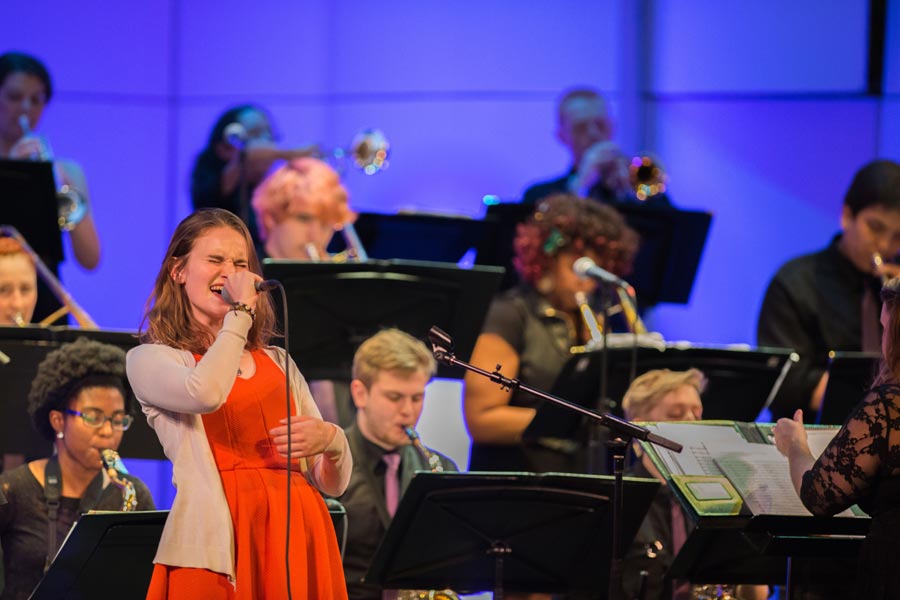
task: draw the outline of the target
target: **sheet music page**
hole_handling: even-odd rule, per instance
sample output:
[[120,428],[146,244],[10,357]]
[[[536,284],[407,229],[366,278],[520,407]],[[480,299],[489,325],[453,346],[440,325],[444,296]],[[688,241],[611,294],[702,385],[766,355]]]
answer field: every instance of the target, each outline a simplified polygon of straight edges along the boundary
[[811,453],[815,458],[819,457],[841,428],[817,428],[815,429],[807,429],[808,442]]
[[707,444],[713,443],[723,447],[733,447],[741,450],[748,445],[739,432],[730,424],[715,425],[711,424],[671,423],[660,422],[651,427],[660,435],[684,445],[682,453],[676,453],[657,447],[657,451],[670,473],[688,475],[719,475],[723,473],[712,460]]
[[[708,450],[715,457],[715,462],[736,488],[753,514],[810,516],[811,514],[802,503],[791,481],[788,460],[772,444],[748,443],[742,451],[736,451],[732,448],[710,445]],[[842,517],[854,517],[853,512],[849,509],[835,515]]]
[[743,448],[739,449],[729,446],[708,445],[708,449],[715,457],[715,462],[736,488],[753,514],[764,514],[810,516],[810,512],[803,506],[791,482],[787,459],[777,449],[773,444],[745,443]]

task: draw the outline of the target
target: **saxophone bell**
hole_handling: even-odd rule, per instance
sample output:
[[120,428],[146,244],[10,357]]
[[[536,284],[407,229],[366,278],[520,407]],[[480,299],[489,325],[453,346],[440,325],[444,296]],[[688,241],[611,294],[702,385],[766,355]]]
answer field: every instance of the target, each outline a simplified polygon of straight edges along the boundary
[[128,474],[127,469],[116,451],[111,449],[103,449],[101,452],[101,459],[105,470],[112,484],[118,487],[122,490],[123,504],[121,510],[124,512],[136,511],[138,505],[134,484],[124,476]]

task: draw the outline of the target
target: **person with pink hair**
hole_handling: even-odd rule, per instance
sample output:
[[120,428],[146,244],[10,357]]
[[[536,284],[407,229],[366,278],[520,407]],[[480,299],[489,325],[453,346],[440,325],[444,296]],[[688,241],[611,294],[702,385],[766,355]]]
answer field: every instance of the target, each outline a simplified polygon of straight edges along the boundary
[[322,160],[304,157],[292,160],[269,174],[255,190],[252,201],[265,254],[272,258],[306,260],[328,260],[327,247],[335,231],[354,221],[357,215],[348,207],[348,191],[342,186],[338,173]]

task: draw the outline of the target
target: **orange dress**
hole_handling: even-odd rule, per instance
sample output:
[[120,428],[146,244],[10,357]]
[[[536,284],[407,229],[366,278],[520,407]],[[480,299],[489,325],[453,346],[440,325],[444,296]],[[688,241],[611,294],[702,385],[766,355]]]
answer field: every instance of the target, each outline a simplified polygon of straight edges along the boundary
[[[226,575],[203,569],[155,564],[147,600],[255,600],[287,598],[285,557],[286,493],[285,458],[277,454],[268,432],[285,417],[285,380],[283,372],[262,350],[252,352],[257,371],[250,379],[237,378],[225,404],[214,413],[202,415],[203,423],[222,481],[232,520],[235,548],[235,581],[233,586]],[[294,599],[347,599],[347,594],[338,545],[330,515],[319,492],[298,471],[293,473],[291,482],[290,565],[291,590]]]

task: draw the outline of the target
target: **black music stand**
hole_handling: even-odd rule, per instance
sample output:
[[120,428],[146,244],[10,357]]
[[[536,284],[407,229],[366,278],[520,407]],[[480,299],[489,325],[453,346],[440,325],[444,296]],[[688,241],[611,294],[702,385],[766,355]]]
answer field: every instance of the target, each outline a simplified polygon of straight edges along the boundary
[[153,561],[168,511],[103,512],[83,514],[71,530],[46,574],[30,596],[30,600],[86,600],[96,598],[142,598],[146,596],[153,569]]
[[[610,537],[613,478],[584,475],[517,473],[420,473],[413,478],[364,579],[388,589],[452,589],[463,593],[494,590],[496,598],[505,589],[529,592],[556,592],[572,590],[606,591],[611,557]],[[625,478],[628,501],[621,519],[623,544],[631,543],[660,484],[654,480]]]
[[822,424],[842,425],[850,415],[853,409],[862,399],[874,379],[881,357],[880,353],[834,351],[829,354],[828,370],[828,380],[821,405],[816,417],[815,423]]
[[715,516],[698,517],[696,527],[690,534],[670,567],[668,576],[688,579],[695,583],[721,583],[783,585],[789,578],[789,559],[795,562],[794,568],[803,572],[813,581],[821,583],[838,583],[850,576],[845,570],[835,568],[835,560],[846,559],[851,566],[859,554],[860,546],[871,524],[870,518],[826,518],[773,515],[745,516],[737,517]]
[[[703,397],[704,419],[715,420],[754,421],[769,399],[774,397],[776,384],[787,365],[793,363],[790,350],[769,348],[752,350],[704,347],[684,347],[676,345],[661,351],[654,348],[638,347],[636,376],[654,369],[667,368],[673,370],[701,369],[708,381]],[[592,410],[598,409],[602,379],[602,350],[573,355],[563,368],[552,389],[553,394]],[[523,435],[525,441],[537,441],[544,438],[573,439],[577,435],[583,419],[580,415],[562,409],[553,404],[542,404]],[[632,348],[612,348],[608,349],[608,404],[599,407],[601,412],[607,411],[622,416],[621,400],[630,383]]]
[[[394,214],[360,213],[353,226],[370,259],[401,259],[456,263],[463,257],[468,250],[483,245],[485,238],[494,230],[490,223],[465,217],[424,214]],[[338,252],[346,249],[342,236],[335,235],[329,247],[329,252]]]
[[[687,304],[689,299],[712,219],[712,214],[707,212],[651,207],[645,205],[628,203],[613,205],[641,236],[641,245],[635,260],[632,273],[626,278],[635,289],[641,308],[661,303]],[[511,287],[516,281],[515,271],[512,267],[512,245],[517,225],[534,212],[537,206],[515,203],[503,203],[488,206],[485,220],[493,224],[496,230],[479,249],[476,264],[502,265],[508,269],[501,288]]]
[[20,232],[35,252],[55,271],[55,266],[64,259],[62,238],[58,222],[58,205],[53,163],[44,161],[0,160],[0,196],[3,200],[0,204],[0,224],[13,226]]
[[[3,383],[2,397],[4,401],[0,405],[0,454],[22,454],[27,460],[48,457],[53,446],[36,432],[27,413],[27,397],[39,365],[48,353],[58,348],[63,344],[83,337],[120,347],[126,352],[139,343],[134,332],[95,330],[61,327],[0,327],[0,350],[10,358],[9,364],[0,364],[0,379]],[[140,409],[135,406],[137,413],[132,425],[124,435],[119,450],[120,455],[126,458],[166,459],[155,433],[140,413]]]
[[[503,271],[495,267],[478,267],[462,269],[452,264],[394,260],[373,260],[356,263],[333,263],[265,259],[263,266],[265,277],[279,279],[286,289],[289,314],[291,354],[307,379],[349,380],[353,355],[361,342],[385,327],[397,327],[424,341],[432,324],[439,324],[458,331],[458,347],[461,354],[468,357],[479,333],[490,301],[498,286]],[[460,376],[458,369],[440,369],[441,376]]]

